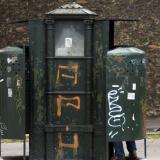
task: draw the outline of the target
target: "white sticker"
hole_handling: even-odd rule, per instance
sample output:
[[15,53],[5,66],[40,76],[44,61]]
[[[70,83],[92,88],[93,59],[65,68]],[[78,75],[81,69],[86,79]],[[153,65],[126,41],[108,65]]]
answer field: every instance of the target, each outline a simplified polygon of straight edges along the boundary
[[71,48],[72,46],[72,38],[65,38],[65,47],[67,48]]
[[127,99],[130,100],[135,100],[135,93],[128,93],[127,95]]
[[134,122],[135,120],[135,116],[133,112],[132,119]]
[[136,83],[133,83],[132,86],[132,90],[136,90]]
[[12,89],[10,88],[8,88],[8,97],[12,97],[13,96]]

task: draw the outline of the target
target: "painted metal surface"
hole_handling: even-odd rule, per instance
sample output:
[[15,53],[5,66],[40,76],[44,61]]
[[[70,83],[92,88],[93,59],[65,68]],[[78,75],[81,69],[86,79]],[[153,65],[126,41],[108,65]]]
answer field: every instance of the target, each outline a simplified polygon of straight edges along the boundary
[[29,26],[30,44],[31,64],[31,70],[32,90],[31,94],[32,102],[32,106],[31,113],[32,111],[31,118],[31,122],[30,149],[30,159],[44,159],[45,155],[45,140],[44,127],[46,123],[46,106],[45,87],[46,83],[45,72],[45,25],[44,20],[34,20],[29,22]]
[[[30,158],[33,159],[55,159],[88,159],[92,159],[93,146],[92,137],[93,130],[91,125],[92,121],[92,94],[93,90],[92,75],[92,62],[93,58],[91,46],[92,38],[92,21],[84,20],[79,21],[78,23],[82,23],[83,39],[85,45],[83,50],[84,54],[80,56],[78,55],[70,56],[62,55],[60,56],[56,54],[56,43],[55,39],[61,37],[56,37],[56,21],[50,19],[45,20],[34,20],[29,22],[30,34],[30,48],[32,63],[31,62],[32,74],[31,78],[33,82],[32,89],[32,97],[33,99],[32,104],[33,108],[32,113],[31,140]],[[60,47],[68,48],[72,47],[72,42],[69,38],[73,37],[64,37],[64,41],[59,41],[65,44]],[[72,27],[76,26],[77,21],[73,21]],[[73,38],[73,48],[76,40]],[[63,21],[58,22],[63,26]],[[68,38],[66,43],[65,38]],[[75,33],[71,33],[71,35]]]
[[111,38],[112,33],[111,22],[106,20],[102,21],[95,21],[94,26],[94,66],[93,70],[94,74],[93,79],[94,77],[94,110],[93,114],[94,134],[94,159],[99,160],[106,160],[111,158],[112,152],[112,148],[109,143],[106,139],[106,127],[105,129],[106,123],[106,104],[105,97],[106,79],[105,62],[106,52],[110,49],[112,45],[110,40]]
[[24,139],[25,129],[25,55],[23,51],[23,49],[16,47],[7,47],[0,50],[0,114],[1,118],[0,125],[0,133],[2,136],[2,138],[13,139]]
[[[47,37],[48,46],[46,59],[47,61],[47,74],[48,78],[47,83],[47,91],[48,119],[47,127],[45,127],[46,137],[47,159],[58,159],[56,160],[65,159],[92,159],[92,127],[91,123],[92,89],[91,77],[92,73],[92,54],[90,51],[91,36],[90,32],[93,31],[88,30],[88,26],[93,24],[85,23],[87,22],[82,20],[80,21],[56,21],[53,24],[47,23],[47,30],[48,36],[50,32],[54,33],[55,39],[55,48],[52,48],[52,51],[48,50],[53,43],[53,37]],[[59,34],[58,30],[59,30],[58,26],[65,26],[66,23],[70,23],[64,29],[66,32],[61,31]],[[80,48],[76,48],[78,45],[78,37],[84,44]],[[72,51],[74,55],[66,54],[65,49]],[[49,30],[50,25],[54,25],[53,30]],[[77,24],[80,24],[81,28],[77,28]],[[84,43],[87,39],[88,40],[87,44]],[[57,54],[57,50],[59,50],[60,54]],[[58,47],[61,47],[60,51]],[[65,40],[69,40],[68,42]],[[80,50],[80,54],[78,54]]]
[[106,125],[107,137],[109,141],[119,141],[136,140],[145,138],[144,121],[143,115],[144,111],[143,105],[144,103],[145,81],[145,56],[144,52],[138,49],[134,48],[119,48],[112,51],[109,51],[107,55],[106,66],[106,104],[107,108],[106,115]]
[[65,14],[70,15],[74,14],[79,15],[95,15],[97,14],[93,12],[74,2],[73,2],[71,3],[70,3],[63,5],[57,9],[54,10],[47,13],[47,14],[51,14],[56,15],[54,14],[58,15],[57,14],[63,15]]
[[[63,24],[63,21],[58,21],[51,19],[44,20],[36,20],[30,22],[30,49],[32,57],[32,71],[33,89],[32,96],[33,100],[31,140],[31,147],[30,158],[32,159],[37,158],[44,159],[45,155],[49,159],[86,159],[105,160],[109,158],[108,143],[106,140],[105,120],[105,103],[104,99],[105,85],[105,72],[104,63],[105,61],[104,56],[111,46],[110,37],[109,33],[111,25],[109,21],[98,21],[93,25],[93,20],[80,20],[78,23],[82,23],[84,31],[81,32],[84,40],[84,53],[80,56],[69,56],[64,55],[58,56],[56,53],[56,45],[58,37],[56,39],[56,22]],[[72,47],[71,43],[66,45],[65,37],[61,36],[65,40],[60,43],[64,43],[63,47]],[[77,24],[77,20],[72,22],[72,26]],[[37,96],[40,94],[41,92],[41,96]]]
[[[32,89],[32,109],[31,142],[30,159],[45,159],[49,160],[53,159],[60,160],[64,159],[99,160],[105,160],[110,159],[109,151],[111,153],[109,141],[112,141],[107,137],[113,134],[110,124],[108,121],[111,112],[108,107],[111,102],[108,103],[107,94],[113,101],[111,87],[118,87],[119,83],[124,79],[124,72],[121,72],[121,68],[126,67],[121,61],[117,60],[113,55],[106,58],[106,52],[114,46],[114,20],[107,20],[93,21],[95,14],[89,13],[83,15],[75,11],[82,10],[81,6],[77,5],[66,5],[56,10],[49,12],[46,19],[40,20],[33,20],[29,22],[30,40],[30,48],[32,63],[32,75],[31,77],[33,82]],[[138,87],[138,84],[143,83],[143,75],[141,76],[134,75],[131,70],[135,68],[128,65],[126,69],[128,69],[127,76],[132,74],[132,78],[136,80],[136,82],[132,82],[132,90],[136,92]],[[132,101],[135,98],[133,92],[127,92],[127,98]],[[69,10],[75,10],[71,16]],[[123,97],[122,101],[125,105],[130,103],[126,103]],[[122,140],[121,134],[120,136],[115,140]],[[130,113],[132,111],[127,108],[126,112]],[[136,116],[132,114],[132,122]],[[129,65],[127,56],[125,60]],[[143,93],[139,93],[140,97],[142,97]],[[143,68],[141,73],[145,73]],[[137,135],[133,134],[132,138]],[[138,74],[136,70],[134,74]],[[115,85],[111,83],[115,81]],[[127,124],[131,124],[130,120]],[[139,116],[140,121],[142,117]]]

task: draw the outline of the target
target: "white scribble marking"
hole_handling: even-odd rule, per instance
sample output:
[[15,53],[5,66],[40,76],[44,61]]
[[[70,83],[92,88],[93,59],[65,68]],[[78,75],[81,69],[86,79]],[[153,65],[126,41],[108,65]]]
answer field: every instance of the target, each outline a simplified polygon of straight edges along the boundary
[[113,132],[112,130],[110,133],[109,131],[109,136],[111,136]]
[[121,94],[124,94],[124,91],[120,91]]
[[7,131],[8,129],[5,123],[1,123],[0,121],[0,134],[3,135],[4,135],[4,131]]
[[[108,92],[108,99],[109,107],[109,111],[108,116],[109,114],[108,124],[110,127],[117,128],[121,128],[122,130],[123,132],[124,130],[123,125],[124,125],[126,121],[125,115],[126,114],[122,112],[122,108],[119,104],[118,106],[119,94],[118,96],[119,92],[123,91],[122,90],[122,87],[120,87],[120,88],[116,90],[117,89],[112,90]],[[109,134],[110,137],[112,138],[118,134],[119,132],[117,131],[113,132],[112,130]]]
[[142,61],[143,64],[146,64],[146,58],[143,58]]
[[113,88],[119,88],[119,85],[112,85]]
[[7,63],[10,64],[11,63],[15,63],[16,62],[18,58],[16,57],[8,57],[7,59]]
[[4,79],[2,79],[1,78],[0,83],[4,81]]
[[111,134],[111,138],[114,138],[118,133],[118,131],[112,135]]
[[132,119],[134,122],[135,120],[135,116],[133,112]]
[[133,65],[140,65],[144,62],[140,59],[132,59],[131,62]]
[[118,90],[118,91],[121,90],[122,90],[122,88],[121,86]]

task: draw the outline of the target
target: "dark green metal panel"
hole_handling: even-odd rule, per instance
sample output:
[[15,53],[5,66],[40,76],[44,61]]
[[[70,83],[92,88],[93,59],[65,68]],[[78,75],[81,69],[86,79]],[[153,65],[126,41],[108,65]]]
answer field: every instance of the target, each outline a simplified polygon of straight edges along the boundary
[[[49,96],[51,110],[52,116],[51,114],[52,123],[55,124],[66,124],[66,125],[70,124],[74,124],[78,125],[78,124],[82,125],[90,124],[91,119],[91,115],[88,105],[89,107],[92,103],[91,102],[91,95],[81,95],[74,93],[76,94],[66,94],[60,93],[53,96]],[[70,103],[73,105],[69,106],[69,104]],[[73,99],[71,100],[69,102],[69,99]],[[74,105],[75,107],[71,106]],[[81,108],[78,108],[79,106]],[[65,99],[66,97],[66,101]],[[75,108],[76,106],[77,108]],[[59,102],[60,101],[62,102]]]
[[110,46],[109,36],[110,34],[110,21],[109,21],[103,20],[105,21],[96,21],[94,25],[94,73],[94,110],[93,114],[94,132],[94,159],[97,160],[105,160],[109,158],[109,150],[108,146],[109,146],[108,142],[106,140],[106,132],[105,128],[106,124],[106,118],[105,97],[104,97],[106,82],[105,77],[105,67],[104,69],[105,55],[108,50],[109,50]]
[[25,129],[25,55],[23,49],[17,48],[19,47],[7,47],[0,50],[0,115],[1,117],[0,126],[2,137],[2,138],[13,139],[24,139]]
[[29,28],[30,44],[31,64],[31,69],[32,75],[31,73],[32,87],[32,91],[31,95],[32,101],[32,110],[31,128],[30,157],[32,159],[44,159],[45,155],[45,139],[44,128],[46,121],[46,106],[45,89],[46,85],[45,80],[46,82],[45,75],[45,28],[45,24],[43,20],[33,20],[29,21]]
[[92,160],[92,135],[91,137],[92,130],[92,126],[77,126],[79,125],[71,126],[67,126],[67,128],[66,129],[66,125],[54,125],[54,127],[49,127],[46,129],[47,133],[47,147],[48,145],[47,152],[47,159],[51,160],[52,159],[58,159],[56,160],[63,159],[71,159]]
[[[49,76],[48,89],[49,92],[56,91],[90,91],[92,87],[92,83],[91,78],[92,80],[91,73],[91,59],[87,60],[88,59],[71,59],[73,60],[67,59],[50,59],[52,58],[48,59],[49,67],[48,69],[50,74]],[[70,78],[73,76],[75,76],[75,78]],[[62,76],[66,75],[65,76],[65,77]],[[77,72],[76,74],[74,73]]]
[[26,134],[29,134],[31,129],[31,98],[30,96],[32,91],[31,90],[31,82],[32,84],[31,77],[31,71],[30,71],[31,69],[30,64],[31,66],[31,61],[29,49],[29,46],[25,46],[23,47],[25,51],[25,68],[26,66],[25,72],[25,76],[26,82],[25,80],[26,86],[26,95],[25,93],[26,101],[26,111],[25,109],[26,114],[25,112],[26,118]]
[[144,138],[145,134],[144,128],[143,107],[144,98],[145,84],[145,67],[144,65],[145,61],[145,57],[144,52],[135,48],[120,48],[122,49],[117,49],[108,52],[106,63],[106,85],[107,83],[106,90],[106,101],[107,99],[106,106],[107,106],[106,117],[107,122],[106,127],[107,133],[107,137],[109,141],[119,141],[136,140]]
[[[46,149],[47,159],[81,159],[85,160],[92,159],[92,128],[91,124],[92,118],[91,119],[92,93],[92,63],[91,42],[92,35],[88,33],[92,31],[92,27],[88,28],[91,24],[81,20],[77,21],[62,21],[55,20],[54,22],[51,20],[46,20],[47,36],[46,38],[47,42],[47,54],[46,58],[47,62],[47,96],[47,102],[48,110],[47,115],[48,119],[48,123],[46,127]],[[66,41],[68,39],[72,43],[69,47]],[[87,44],[83,43],[87,40]],[[82,41],[80,44],[78,40]],[[50,47],[54,45],[56,47]]]

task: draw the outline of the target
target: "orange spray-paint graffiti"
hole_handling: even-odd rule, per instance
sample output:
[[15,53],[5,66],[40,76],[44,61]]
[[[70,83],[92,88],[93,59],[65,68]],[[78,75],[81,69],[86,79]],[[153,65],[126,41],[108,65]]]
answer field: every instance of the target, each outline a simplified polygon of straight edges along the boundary
[[63,149],[67,148],[72,149],[73,149],[73,158],[75,155],[76,157],[78,153],[77,149],[78,151],[79,143],[79,139],[77,138],[79,138],[77,133],[76,132],[73,136],[73,143],[64,143],[62,140],[62,133],[59,133],[58,136],[59,141],[57,155],[56,156],[56,160],[58,160],[62,158],[63,158],[64,154],[63,156],[64,152],[63,154]]
[[[71,107],[79,110],[80,108],[80,98],[81,97],[77,96],[70,98],[63,97],[59,95],[57,98],[57,108],[58,106],[57,111],[57,116],[60,117],[61,117],[62,111],[62,103],[65,102],[66,103],[66,107]],[[76,101],[76,105],[75,103]]]
[[78,138],[78,134],[74,134],[73,139],[73,143],[71,144],[67,144],[62,142],[62,134],[59,134],[59,148],[66,148],[77,149],[79,146]]
[[[58,67],[57,76],[57,81],[58,81],[63,77],[64,78],[71,79],[75,80],[73,82],[74,85],[77,85],[78,81],[78,65],[68,66],[59,65]],[[62,70],[73,70],[73,75],[65,74],[63,74]]]

